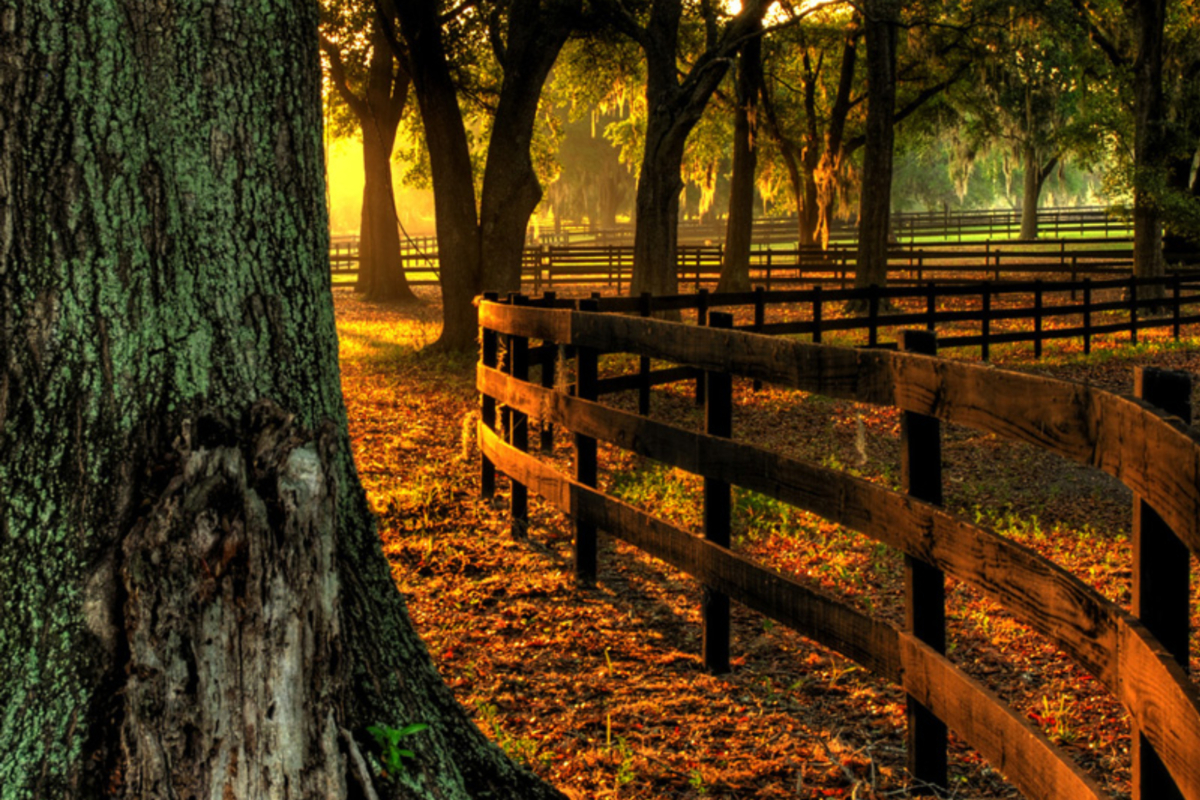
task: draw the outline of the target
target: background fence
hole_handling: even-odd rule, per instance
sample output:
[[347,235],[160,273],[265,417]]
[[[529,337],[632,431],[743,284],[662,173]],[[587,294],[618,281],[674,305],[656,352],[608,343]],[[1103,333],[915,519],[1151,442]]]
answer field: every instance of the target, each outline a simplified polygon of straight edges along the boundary
[[[946,785],[946,727],[956,731],[1029,797],[1062,800],[1101,797],[1099,787],[1044,735],[945,657],[944,585],[946,575],[974,586],[1047,638],[1122,701],[1135,725],[1134,790],[1139,797],[1200,799],[1200,695],[1188,676],[1188,556],[1200,553],[1200,441],[1152,402],[1186,419],[1190,411],[1190,380],[1180,373],[1138,371],[1136,399],[1119,397],[1090,387],[930,357],[937,340],[922,330],[901,336],[901,352],[838,348],[733,330],[729,314],[708,313],[705,327],[598,311],[597,300],[580,300],[575,308],[533,307],[517,296],[511,304],[481,304],[482,356],[476,379],[483,401],[479,434],[482,492],[495,493],[497,471],[510,476],[513,528],[525,530],[530,490],[572,517],[575,528],[575,570],[584,583],[596,579],[598,529],[625,540],[704,583],[704,663],[718,673],[729,667],[728,605],[731,598],[788,626],[902,686],[909,696],[909,765],[917,780]],[[940,423],[955,423],[1045,449],[1115,476],[1135,492],[1133,615],[1034,552],[941,509]],[[906,624],[894,627],[730,550],[730,487],[735,484],[846,526],[906,553]],[[732,376],[903,411],[902,493],[732,439]],[[598,357],[615,352],[640,355],[639,381],[651,357],[704,373],[706,431],[700,433],[599,404]],[[597,440],[703,477],[704,535],[698,537],[598,490]],[[529,451],[530,417],[541,421],[540,449],[552,449],[556,425],[573,436],[575,473],[569,476]],[[550,351],[573,354],[573,381],[553,373],[561,358],[530,358]],[[542,363],[539,381],[529,380],[533,361]]]

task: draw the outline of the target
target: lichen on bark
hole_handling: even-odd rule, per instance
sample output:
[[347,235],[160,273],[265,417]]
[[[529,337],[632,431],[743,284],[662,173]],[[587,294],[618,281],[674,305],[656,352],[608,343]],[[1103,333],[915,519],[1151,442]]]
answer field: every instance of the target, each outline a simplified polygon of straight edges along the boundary
[[419,765],[391,795],[431,797],[540,797],[554,794],[487,744],[441,683],[391,581],[350,455],[338,370],[325,221],[315,4],[273,0],[231,6],[213,0],[27,0],[0,12],[0,306],[0,798],[220,796],[290,798],[356,796],[347,751],[368,747],[367,724],[421,719],[435,724],[418,745]]

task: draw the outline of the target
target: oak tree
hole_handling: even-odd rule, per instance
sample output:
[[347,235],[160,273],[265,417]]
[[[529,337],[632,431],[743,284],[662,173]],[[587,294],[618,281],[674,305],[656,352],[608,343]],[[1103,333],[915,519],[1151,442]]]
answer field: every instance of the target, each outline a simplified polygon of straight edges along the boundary
[[[0,11],[0,391],[0,790],[6,798],[186,797],[289,798],[545,798],[561,796],[513,764],[474,727],[441,680],[412,626],[391,577],[352,461],[338,373],[325,210],[316,3],[263,0],[250,14],[213,0],[150,4],[125,0],[29,0]],[[416,722],[430,727],[404,741],[416,756],[384,777],[371,726],[400,730]]]

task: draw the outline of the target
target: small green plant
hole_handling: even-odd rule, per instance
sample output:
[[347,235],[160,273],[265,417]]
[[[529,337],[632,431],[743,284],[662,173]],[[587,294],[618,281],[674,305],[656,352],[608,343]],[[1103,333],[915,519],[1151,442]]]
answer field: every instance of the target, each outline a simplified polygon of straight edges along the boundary
[[423,723],[413,723],[400,728],[394,728],[385,724],[378,724],[367,728],[368,732],[372,734],[380,748],[380,761],[384,769],[385,774],[392,777],[397,776],[405,770],[403,758],[414,759],[416,753],[400,746],[401,740],[426,730],[429,726]]

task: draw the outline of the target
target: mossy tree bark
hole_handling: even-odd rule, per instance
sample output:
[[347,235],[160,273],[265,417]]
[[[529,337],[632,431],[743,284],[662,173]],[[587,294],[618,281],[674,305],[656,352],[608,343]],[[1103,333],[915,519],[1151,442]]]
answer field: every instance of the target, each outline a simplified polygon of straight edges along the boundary
[[[176,4],[31,0],[0,12],[0,89],[8,106],[0,119],[0,713],[0,784],[4,798],[184,797],[291,798],[536,798],[560,796],[511,763],[477,731],[441,681],[394,588],[351,458],[339,380],[327,249],[315,4],[264,0],[249,13],[235,13],[213,0]],[[418,754],[406,772],[387,781],[372,774],[370,724],[432,726],[407,741]]]
[[408,283],[401,254],[391,162],[397,130],[406,108],[411,81],[406,71],[396,61],[376,15],[369,30],[371,50],[367,63],[366,80],[361,97],[354,92],[337,46],[323,38],[322,46],[329,59],[332,82],[358,121],[363,143],[364,183],[359,242],[359,265],[355,289],[368,299],[404,303],[418,302]]

